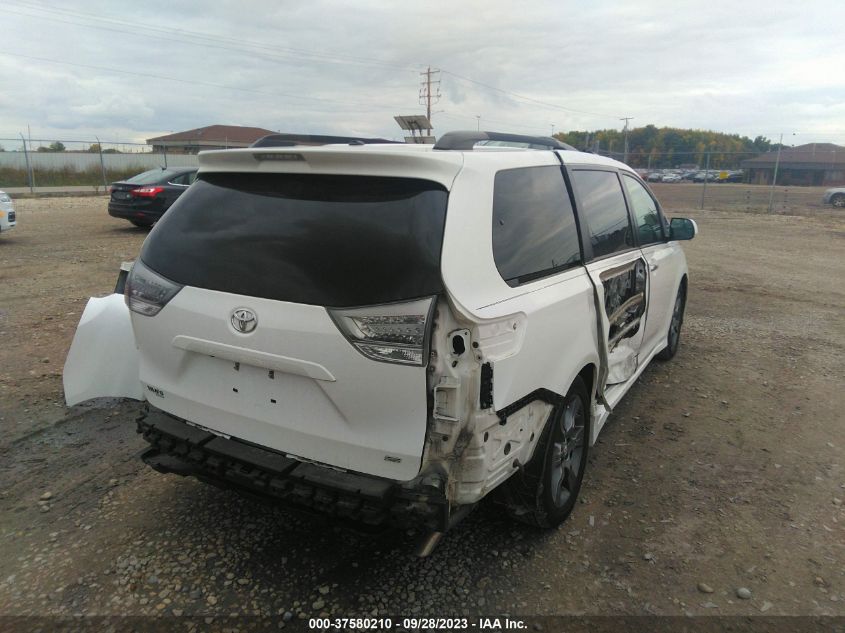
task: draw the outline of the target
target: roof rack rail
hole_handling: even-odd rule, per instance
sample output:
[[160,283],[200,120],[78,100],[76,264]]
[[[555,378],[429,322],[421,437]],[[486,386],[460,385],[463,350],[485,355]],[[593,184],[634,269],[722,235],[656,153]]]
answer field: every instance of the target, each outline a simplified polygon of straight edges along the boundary
[[474,131],[453,131],[445,134],[438,139],[433,149],[438,150],[472,150],[476,144],[490,141],[492,145],[504,144],[532,149],[552,149],[575,150],[575,148],[552,137],[519,135],[507,133]]
[[270,147],[291,147],[299,145],[309,145],[314,146],[318,145],[337,144],[362,145],[367,144],[398,144],[398,142],[380,138],[369,138],[325,135],[293,134],[279,133],[265,136],[257,140],[250,146],[251,148]]

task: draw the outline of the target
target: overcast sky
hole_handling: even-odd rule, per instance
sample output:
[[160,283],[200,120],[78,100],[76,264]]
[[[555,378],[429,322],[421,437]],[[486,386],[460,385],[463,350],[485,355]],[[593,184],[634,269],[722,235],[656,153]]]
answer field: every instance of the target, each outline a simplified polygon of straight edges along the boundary
[[524,2],[440,0],[389,2],[274,1],[4,0],[0,4],[0,138],[15,137],[30,126],[33,139],[94,139],[143,142],[148,137],[217,123],[257,126],[280,131],[402,137],[392,115],[425,112],[418,102],[420,72],[429,65],[439,69],[441,100],[432,108],[436,134],[458,129],[482,129],[539,134],[576,129],[622,128],[620,117],[633,117],[632,127],[648,124],[707,129],[776,139],[782,131],[789,145],[821,140],[845,144],[845,1],[761,2],[747,0],[727,2]]

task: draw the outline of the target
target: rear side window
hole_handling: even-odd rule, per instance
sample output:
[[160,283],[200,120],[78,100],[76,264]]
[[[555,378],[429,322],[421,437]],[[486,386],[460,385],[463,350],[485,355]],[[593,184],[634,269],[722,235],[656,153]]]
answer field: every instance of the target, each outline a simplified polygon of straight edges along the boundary
[[573,170],[572,175],[572,182],[579,201],[579,216],[582,226],[586,225],[593,252],[593,257],[598,258],[631,248],[634,246],[626,204],[618,177],[615,172],[592,170]]
[[145,241],[140,257],[148,267],[179,284],[243,295],[330,307],[349,307],[407,300],[441,292],[440,260],[448,192],[439,184],[418,179],[302,174],[204,174],[176,201]]
[[511,169],[498,172],[495,177],[492,225],[492,242],[494,259],[498,270],[503,279],[512,286],[560,271],[581,262],[581,255],[575,218],[561,170],[558,166]]

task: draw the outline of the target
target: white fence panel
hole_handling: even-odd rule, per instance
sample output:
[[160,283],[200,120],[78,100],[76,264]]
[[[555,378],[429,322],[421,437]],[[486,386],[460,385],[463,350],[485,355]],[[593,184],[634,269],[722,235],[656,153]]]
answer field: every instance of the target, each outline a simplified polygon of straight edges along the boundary
[[[164,166],[166,161],[167,167],[189,167],[198,165],[197,155],[171,154],[166,155],[149,153],[125,154],[113,154],[105,153],[102,158],[108,170],[123,170],[131,168],[137,168],[138,172]],[[79,172],[100,168],[100,156],[96,153],[76,153],[66,152],[46,153],[33,152],[28,155],[34,171],[50,171],[61,170],[69,168]],[[8,152],[0,152],[0,168],[26,169],[26,158],[23,152]]]

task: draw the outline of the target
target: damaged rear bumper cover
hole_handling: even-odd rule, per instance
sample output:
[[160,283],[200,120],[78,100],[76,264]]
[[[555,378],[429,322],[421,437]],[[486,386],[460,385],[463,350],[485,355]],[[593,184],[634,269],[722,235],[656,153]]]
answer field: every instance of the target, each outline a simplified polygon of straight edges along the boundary
[[288,505],[370,525],[425,526],[437,531],[445,530],[449,521],[448,504],[442,492],[436,488],[424,489],[416,486],[409,488],[392,481],[354,473],[343,472],[290,458],[282,454],[231,438],[222,437],[190,425],[180,419],[146,405],[137,421],[137,430],[152,446],[141,455],[144,462],[159,472],[195,477],[205,482],[283,503]]

